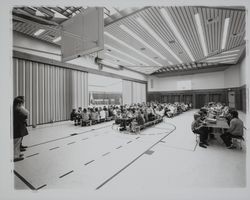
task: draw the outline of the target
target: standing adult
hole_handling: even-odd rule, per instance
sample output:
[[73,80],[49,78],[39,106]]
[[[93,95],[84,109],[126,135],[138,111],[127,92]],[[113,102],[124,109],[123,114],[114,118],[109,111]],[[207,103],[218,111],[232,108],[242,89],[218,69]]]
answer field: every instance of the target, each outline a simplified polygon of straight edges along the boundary
[[24,99],[19,97],[17,97],[14,99],[13,106],[13,130],[14,148],[14,162],[19,161],[24,159],[22,156],[21,152],[20,154],[21,149],[20,148],[22,140],[22,138],[26,135],[28,135],[28,132],[26,126],[26,120],[28,116],[28,113],[26,109],[24,109]]
[[[24,103],[23,104],[20,108],[23,113],[28,116],[29,115],[29,111],[24,107]],[[23,136],[21,139],[20,148],[21,153],[22,151],[26,151],[27,146],[24,146],[22,142],[23,140]],[[23,100],[23,103],[25,100],[24,101],[24,96],[17,96],[19,97],[15,97],[20,99]],[[27,122],[25,119],[25,124],[27,127]]]

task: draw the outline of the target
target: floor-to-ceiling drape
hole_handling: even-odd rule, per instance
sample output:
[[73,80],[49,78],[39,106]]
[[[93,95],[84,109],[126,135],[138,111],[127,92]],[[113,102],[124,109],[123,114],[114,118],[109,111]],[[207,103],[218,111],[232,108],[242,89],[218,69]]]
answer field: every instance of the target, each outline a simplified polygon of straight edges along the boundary
[[123,104],[129,104],[127,105],[134,103],[141,103],[146,102],[146,84],[132,81],[125,80],[124,79],[122,83],[123,97]]
[[87,73],[70,69],[63,68],[56,66],[40,63],[18,58],[13,58],[13,97],[19,96],[21,95],[25,97],[25,106],[29,111],[28,124],[32,125],[48,123],[54,121],[60,121],[69,119],[72,108],[83,107],[88,106],[88,82]]

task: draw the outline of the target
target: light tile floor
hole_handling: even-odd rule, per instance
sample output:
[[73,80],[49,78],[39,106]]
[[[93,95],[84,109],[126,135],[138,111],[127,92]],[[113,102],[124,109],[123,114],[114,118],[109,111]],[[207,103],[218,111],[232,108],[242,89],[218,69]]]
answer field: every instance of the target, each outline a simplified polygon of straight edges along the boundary
[[[121,133],[111,128],[112,122],[108,122],[88,127],[75,127],[72,122],[62,122],[30,129],[29,135],[25,137],[23,143],[29,147],[25,153],[25,160],[15,163],[15,171],[34,187],[41,190],[52,189],[80,189],[84,191],[104,191],[108,192],[117,191],[142,193],[149,190],[156,193],[164,191],[168,188],[238,188],[246,186],[246,156],[245,145],[242,150],[227,150],[217,134],[216,140],[212,140],[210,145],[206,150],[196,145],[195,136],[190,129],[190,125],[193,119],[194,109],[171,119],[167,118],[161,123],[155,126],[142,131],[140,135],[134,135]],[[27,189],[26,184],[15,175],[15,189]],[[77,135],[69,136],[73,133],[77,133]],[[242,112],[240,117],[244,118]]]

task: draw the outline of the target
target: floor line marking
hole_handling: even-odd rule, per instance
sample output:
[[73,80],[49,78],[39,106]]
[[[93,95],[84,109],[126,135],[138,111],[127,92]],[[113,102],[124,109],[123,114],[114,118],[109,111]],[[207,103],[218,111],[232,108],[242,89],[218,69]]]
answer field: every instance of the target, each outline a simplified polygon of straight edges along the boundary
[[101,156],[105,156],[111,153],[112,152],[108,152],[104,154]]
[[[64,137],[63,137],[51,140],[50,140],[40,143],[32,145],[27,146],[29,147],[29,148],[45,144],[56,141],[64,139],[71,137],[73,136],[69,135]],[[73,133],[73,134],[77,134],[77,135],[89,132],[103,128],[105,128],[113,125],[107,125],[109,126],[105,126],[94,129],[89,130],[82,132],[77,133]]]
[[84,164],[85,166],[95,161],[96,160],[92,160]]
[[84,139],[80,139],[83,140],[87,140],[89,138],[82,138]]
[[122,146],[118,146],[118,147],[115,148],[117,149],[122,148]]
[[36,189],[37,190],[38,190],[48,185],[45,184],[41,186]]
[[59,147],[55,147],[48,150],[53,150],[59,148],[61,147]]
[[60,176],[59,178],[61,178],[75,171],[72,170]]
[[26,156],[26,158],[34,156],[40,154],[38,153],[34,153],[36,154],[32,154],[28,156]]
[[[174,127],[173,130],[163,137],[155,143],[149,147],[149,148],[134,159],[129,163],[126,165],[121,169],[109,178],[99,185],[96,189],[97,190],[104,186],[106,184],[119,174],[124,170],[127,168],[142,156],[146,153],[144,152],[146,152],[158,144],[162,140],[172,133],[172,132],[176,130],[176,126],[172,124],[170,124]],[[165,121],[164,123],[166,123]]]
[[36,190],[36,188],[30,183],[22,176],[17,172],[15,170],[13,171],[16,176],[27,186],[32,190]]
[[128,141],[127,144],[131,143],[133,141]]
[[69,145],[76,143],[77,142],[71,142],[69,143],[66,144]]

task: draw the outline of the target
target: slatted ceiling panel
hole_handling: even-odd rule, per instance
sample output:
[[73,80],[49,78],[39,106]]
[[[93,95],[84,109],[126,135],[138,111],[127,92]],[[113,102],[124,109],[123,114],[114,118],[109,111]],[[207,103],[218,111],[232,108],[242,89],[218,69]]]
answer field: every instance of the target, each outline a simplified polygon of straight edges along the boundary
[[157,63],[158,61],[163,64],[168,64],[167,61],[175,62],[175,60],[170,56],[168,52],[166,52],[165,48],[161,47],[163,46],[158,43],[159,42],[154,42],[155,39],[144,29],[142,28],[136,20],[137,16],[138,17],[140,16],[138,14],[126,20],[130,22],[129,27],[132,30],[146,42],[152,47],[163,55],[166,59],[167,60],[164,60],[161,58],[159,56],[150,50],[148,50],[152,53],[153,53],[152,56],[156,56],[160,58],[157,59]]
[[[180,8],[176,7],[171,7],[166,9],[169,14],[172,18],[172,20],[175,25],[182,36],[182,37],[186,43],[189,47],[190,51],[191,51],[192,53],[194,48],[190,48],[193,46],[189,44],[194,44],[194,40],[193,37],[194,35],[192,31],[192,28],[189,17],[185,9],[185,7]],[[187,56],[186,60],[189,61],[191,61],[188,55]],[[195,57],[197,57],[198,56],[194,53],[191,54]],[[177,38],[174,39],[176,40],[174,41],[179,42]],[[181,51],[185,52],[185,50],[183,48]],[[184,59],[182,58],[184,57],[180,56],[182,60]]]
[[[142,53],[150,58],[156,57],[155,56],[155,54],[150,50],[146,48],[148,47],[143,47],[145,46],[131,36],[124,31],[119,27],[117,28],[119,32],[117,32],[118,34],[117,36],[121,35],[125,38],[126,38],[125,42],[126,41],[130,42],[128,44],[133,46],[136,49]],[[145,62],[148,63],[149,66],[157,66],[157,64],[148,59],[143,57],[144,56],[139,56],[142,58],[144,58]],[[157,62],[163,65],[164,65],[164,64],[163,60],[161,63],[158,59]],[[145,48],[145,50],[141,51],[141,48]],[[130,52],[131,54],[131,51]]]
[[[137,14],[137,16],[143,19],[158,35],[158,36],[162,38],[162,36],[163,35],[159,34],[159,29],[163,29],[162,26],[164,25],[160,24],[159,25],[159,21],[151,16],[152,11],[148,9],[145,10]],[[167,57],[168,59],[172,57],[172,55],[160,44],[159,43],[153,36],[149,36],[151,37],[150,41],[155,44],[160,45],[160,49],[163,55],[167,55]],[[140,25],[139,25],[143,32],[146,32],[146,34],[151,35]],[[171,60],[175,63],[177,63],[177,61],[176,60],[172,58]],[[168,36],[168,34],[166,31],[165,36],[170,38],[170,36]],[[166,40],[168,41],[172,40],[171,39]],[[149,16],[151,17],[148,17]]]
[[[113,47],[119,50],[121,50],[126,53],[132,56],[137,58],[145,63],[148,63],[148,65],[155,65],[155,63],[151,63],[153,62],[140,55],[136,53],[128,48],[124,47],[124,46],[105,35],[104,34],[104,39],[106,44],[110,44]],[[111,34],[116,37],[117,37],[121,40],[127,43],[127,44],[132,46],[136,49],[140,51],[140,47],[142,46],[136,45],[138,46],[134,46],[133,39],[131,42],[131,38],[128,38],[118,29],[115,28],[108,32]],[[130,59],[129,62],[135,62],[134,60]]]
[[[148,34],[141,28],[136,20],[136,16],[134,16],[130,18],[124,20],[123,24],[129,28],[131,30],[143,40],[147,43],[153,48],[159,52],[161,52],[158,50],[159,46],[158,44],[156,47],[156,43],[150,42],[152,41],[150,35]],[[142,52],[144,53],[152,58],[154,57],[158,57],[158,59],[156,61],[164,65],[165,63],[166,65],[167,61],[161,58],[151,50],[146,47],[141,43],[139,41],[139,43],[141,46],[147,48]]]
[[[195,30],[196,30],[194,24],[193,17],[190,12],[190,8],[188,7],[182,7],[180,8],[176,8],[177,12],[178,10],[180,11],[175,14],[179,14],[182,16],[178,22],[176,22],[176,26],[182,31],[179,31],[181,34],[184,40],[188,46],[194,58],[199,59],[203,55],[199,53],[202,52],[202,48],[200,52],[199,49],[199,45],[197,44],[197,40],[198,36]],[[185,27],[185,29],[182,29],[180,28]],[[173,17],[176,18],[176,17],[177,16]],[[180,21],[181,19],[181,23]]]
[[[129,45],[132,46],[139,51],[144,54],[146,54],[145,52],[140,50],[143,46],[136,40],[125,32],[126,31],[121,30],[119,26],[118,27],[114,27],[109,33],[125,42]],[[125,50],[121,50],[128,54],[134,57],[135,54],[137,58],[138,57],[139,60],[141,60],[146,63],[149,63],[149,65],[154,65],[156,64],[151,61],[136,53],[130,53],[133,51],[129,49],[120,44],[112,39],[108,39],[110,38],[107,36],[105,36],[105,39],[109,40],[112,43],[107,42],[107,44],[115,43],[114,42],[118,43],[118,45],[120,45],[115,48],[119,50],[123,49]],[[134,60],[130,58],[129,59],[128,61],[139,65],[139,63]],[[113,54],[115,52],[113,51],[109,54]],[[122,58],[125,56],[123,55],[119,56]],[[116,46],[112,45],[110,45],[114,47]],[[127,58],[126,56],[125,61]]]
[[[159,12],[160,12],[159,9],[154,8],[150,8],[148,9],[143,11],[142,13],[145,12],[143,16],[143,17],[148,23],[159,36],[165,41],[166,45],[168,45],[176,55],[180,57],[180,54],[179,56],[178,52],[183,52],[183,51],[182,47],[178,44],[177,40],[175,38],[173,33],[171,33],[167,27],[166,21],[163,18]],[[185,61],[189,61],[188,58],[189,57],[185,54],[183,54],[181,57],[181,61],[182,59],[185,63]],[[176,42],[173,44],[169,45],[169,43],[168,42],[172,40],[175,40]],[[173,62],[176,63],[178,63],[178,61]],[[173,56],[170,53],[171,57]],[[184,57],[182,57],[182,56],[186,56]],[[167,53],[169,54],[168,51]],[[175,58],[174,59],[175,61]]]

